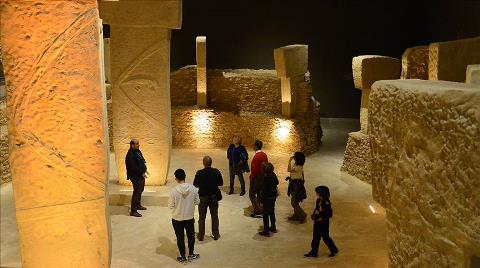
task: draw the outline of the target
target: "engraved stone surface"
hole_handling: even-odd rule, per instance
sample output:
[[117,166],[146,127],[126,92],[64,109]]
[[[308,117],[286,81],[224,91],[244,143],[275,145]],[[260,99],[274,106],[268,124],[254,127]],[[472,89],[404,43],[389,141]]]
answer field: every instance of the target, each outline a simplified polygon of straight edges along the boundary
[[109,267],[109,219],[106,214],[107,150],[106,126],[104,117],[105,101],[102,89],[100,50],[100,34],[98,18],[97,0],[85,0],[62,2],[49,0],[27,1],[1,1],[1,23],[3,58],[8,91],[7,106],[10,158],[22,262],[22,267]]
[[126,178],[126,172],[124,158],[129,148],[129,143],[132,138],[139,139],[142,152],[147,162],[147,166],[150,176],[146,181],[146,185],[165,185],[169,165],[171,142],[171,136],[169,78],[170,30],[152,27],[128,27],[111,25],[111,48],[112,96],[113,136],[114,149],[117,155],[116,159],[119,181],[122,185],[131,183]]
[[352,58],[352,66],[355,88],[362,90],[365,89],[370,89],[373,83],[379,80],[396,79],[400,78],[401,68],[401,61],[395,58],[383,56],[373,55],[363,55]]
[[373,197],[386,208],[387,228],[387,235],[389,243],[390,267],[433,267],[470,267],[470,260],[475,256],[480,256],[480,202],[478,191],[480,183],[480,86],[441,81],[403,80],[375,82],[370,98],[371,106],[369,133],[372,153],[372,179]]
[[477,38],[464,39],[446,42],[432,43],[429,48],[429,80],[439,80],[461,82],[465,82],[467,66],[473,64],[480,64],[480,37],[475,37]]
[[404,53],[402,57],[402,68],[401,79],[417,79],[428,80],[428,75],[429,53],[429,46],[415,46],[417,47],[408,48]]
[[466,77],[466,83],[471,84],[480,84],[480,64],[476,64],[478,65],[469,65],[467,66]]

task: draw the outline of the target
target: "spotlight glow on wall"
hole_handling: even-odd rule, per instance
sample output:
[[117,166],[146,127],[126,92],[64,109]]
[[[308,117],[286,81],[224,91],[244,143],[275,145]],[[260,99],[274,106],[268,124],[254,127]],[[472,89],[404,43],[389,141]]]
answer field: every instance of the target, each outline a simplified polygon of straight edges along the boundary
[[372,205],[369,205],[369,208],[372,213],[375,214],[377,213],[375,209]]
[[277,125],[275,131],[275,135],[277,139],[281,141],[285,141],[290,135],[292,125],[291,121],[283,120],[285,119],[280,119],[277,123]]
[[195,110],[192,118],[193,122],[192,121],[195,135],[199,135],[206,134],[210,133],[211,129],[211,115],[212,111],[206,110]]

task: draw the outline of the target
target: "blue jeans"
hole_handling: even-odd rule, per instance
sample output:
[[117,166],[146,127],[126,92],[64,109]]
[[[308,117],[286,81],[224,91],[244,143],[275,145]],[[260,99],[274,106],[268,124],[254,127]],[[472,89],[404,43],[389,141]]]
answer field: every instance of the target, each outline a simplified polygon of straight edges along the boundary
[[235,174],[235,169],[237,169],[233,166],[231,165],[229,166],[230,182],[230,191],[233,192],[234,188],[234,180],[236,175],[238,175],[241,186],[241,191],[244,192],[245,192],[245,183],[243,175],[243,172],[238,173],[240,174]]
[[267,198],[263,200],[263,214],[264,232],[269,234],[270,230],[276,230],[275,206],[276,199],[277,198]]

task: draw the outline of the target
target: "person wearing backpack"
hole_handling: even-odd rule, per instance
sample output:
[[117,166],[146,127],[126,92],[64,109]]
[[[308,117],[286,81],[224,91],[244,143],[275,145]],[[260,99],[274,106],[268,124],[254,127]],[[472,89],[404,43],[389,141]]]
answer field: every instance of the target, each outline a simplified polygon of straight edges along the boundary
[[329,188],[325,186],[319,186],[314,189],[317,195],[316,207],[311,217],[314,222],[313,231],[313,236],[311,244],[311,251],[304,255],[306,257],[312,257],[316,258],[318,255],[318,251],[321,238],[324,242],[326,244],[330,251],[329,257],[333,257],[338,254],[339,251],[335,244],[329,235],[329,219],[333,216],[333,212],[331,207],[330,196]]

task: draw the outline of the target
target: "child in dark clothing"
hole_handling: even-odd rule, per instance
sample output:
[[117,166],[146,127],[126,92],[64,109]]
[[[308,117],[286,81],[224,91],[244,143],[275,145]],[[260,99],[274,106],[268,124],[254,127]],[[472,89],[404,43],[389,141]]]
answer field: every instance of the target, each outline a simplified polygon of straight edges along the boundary
[[339,251],[332,240],[329,235],[329,220],[333,215],[331,204],[329,198],[330,197],[329,188],[325,186],[318,186],[315,190],[318,198],[316,202],[316,206],[314,212],[311,217],[314,222],[313,231],[313,238],[311,244],[311,251],[303,256],[308,257],[317,257],[321,238],[323,238],[325,244],[326,244],[330,251],[329,257],[334,257]]
[[277,176],[274,172],[274,168],[272,164],[268,162],[263,162],[262,167],[262,175],[261,173],[262,185],[260,194],[263,207],[263,214],[264,230],[258,233],[263,236],[269,236],[271,232],[276,233],[277,231],[276,227],[275,210],[275,204],[277,196],[277,187],[279,183]]

